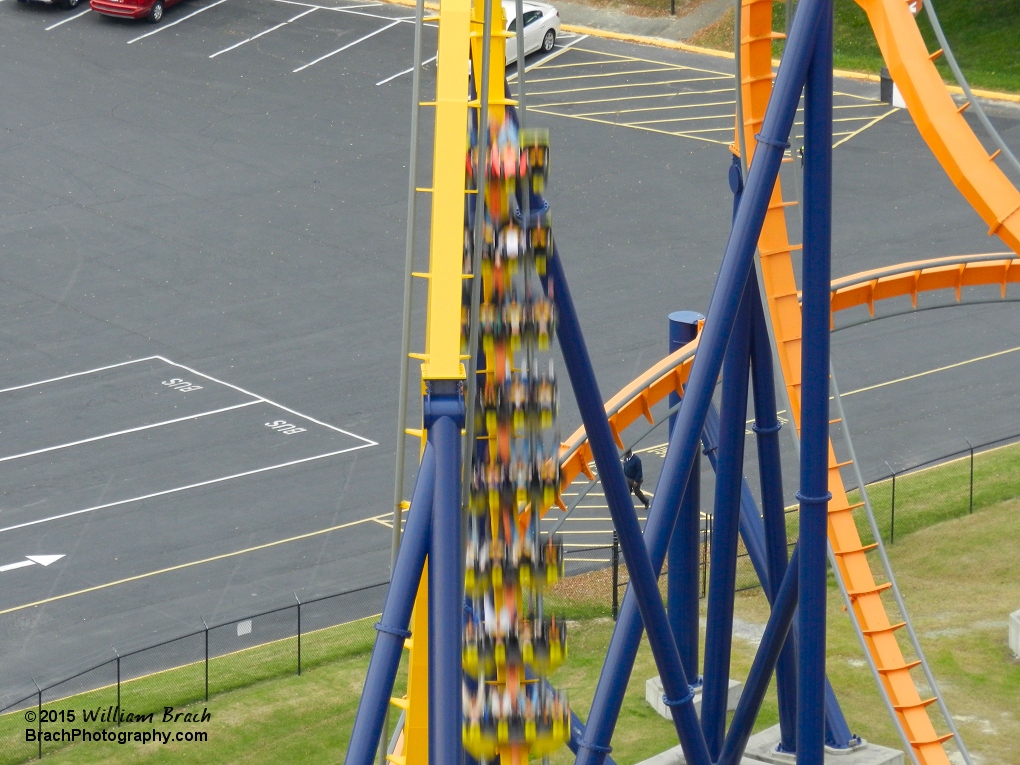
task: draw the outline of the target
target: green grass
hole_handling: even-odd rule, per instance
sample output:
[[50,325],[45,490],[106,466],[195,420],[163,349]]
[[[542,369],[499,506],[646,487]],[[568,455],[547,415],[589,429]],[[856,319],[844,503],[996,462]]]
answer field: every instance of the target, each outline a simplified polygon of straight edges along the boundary
[[[881,535],[886,542],[901,540],[908,535],[937,523],[966,515],[971,512],[970,491],[970,464],[968,456],[935,466],[896,477],[895,520],[892,511],[892,480],[884,480],[868,486],[868,493]],[[1020,495],[1020,443],[1007,446],[975,455],[973,512],[977,512]],[[854,512],[859,532],[866,545],[874,541],[863,508]],[[849,492],[851,505],[859,501],[859,492]]]
[[[896,543],[888,551],[927,653],[965,736],[991,761],[1011,762],[1005,742],[1020,738],[1020,723],[1011,712],[1020,682],[1020,662],[1011,658],[1005,645],[1006,615],[1018,605],[1020,570],[1015,541],[1020,538],[1020,443],[975,456],[973,515],[970,511],[970,463],[966,458],[896,477]],[[296,677],[296,638],[290,638],[214,659],[209,663],[209,702],[205,702],[205,666],[200,662],[121,684],[121,709],[137,713],[154,712],[154,724],[125,724],[120,730],[207,731],[209,742],[158,744],[44,744],[45,759],[56,763],[111,762],[234,763],[254,757],[271,763],[337,761],[346,744],[373,640],[372,618],[303,635],[301,678]],[[572,620],[569,660],[551,680],[569,693],[573,709],[585,718],[613,627],[610,615],[611,570],[606,569],[562,581],[547,594],[548,607]],[[855,731],[878,744],[898,745],[830,575],[828,673]],[[644,703],[644,681],[657,672],[646,643],[642,644],[613,742],[620,762],[637,762],[675,744],[673,728]],[[35,758],[37,745],[26,741],[24,712],[0,716],[0,765],[13,765]],[[74,710],[79,718],[72,725],[46,724],[43,729],[80,727],[97,732],[106,725],[82,722],[81,710],[117,705],[116,686],[110,685],[44,705],[46,712]],[[749,623],[764,624],[769,610],[760,589],[737,594],[736,616]],[[892,483],[884,480],[868,487],[883,538],[889,539]],[[164,706],[186,711],[211,710],[211,723],[161,724]],[[752,645],[734,640],[731,675],[745,677],[755,653]],[[756,730],[770,726],[779,719],[773,690],[763,704]],[[747,587],[757,582],[746,558],[737,579]],[[863,542],[872,541],[861,510],[857,519]],[[797,514],[788,514],[788,533],[797,536]],[[565,749],[552,758],[553,764],[573,762]],[[112,666],[97,671],[112,677]]]
[[[1017,52],[1017,42],[1020,38],[1020,0],[934,0],[935,7],[948,40],[966,77],[973,87],[1010,92],[1020,92],[1020,56]],[[837,68],[873,74],[877,74],[884,65],[880,51],[865,13],[853,0],[835,0],[834,37],[834,63]],[[720,21],[702,30],[690,41],[695,44],[722,50],[733,50],[733,13],[728,11]],[[936,51],[940,47],[924,12],[918,15],[919,27],[930,51]],[[773,29],[784,31],[785,3],[775,2],[773,14]],[[936,63],[945,81],[956,84],[943,57]],[[774,53],[778,56],[782,49],[782,42],[774,44]]]
[[[213,659],[209,663],[209,701],[205,702],[205,666],[200,662],[122,683],[120,705],[124,711],[140,714],[153,713],[153,723],[125,724],[119,727],[83,721],[82,711],[117,705],[117,688],[111,685],[42,705],[44,713],[75,712],[75,722],[43,724],[43,731],[67,729],[142,731],[155,728],[166,732],[207,731],[210,740],[204,743],[137,744],[87,743],[73,745],[45,742],[42,749],[47,762],[239,762],[248,755],[264,754],[264,762],[318,762],[330,758],[340,738],[336,720],[348,719],[350,728],[374,635],[374,617],[302,635],[302,676],[297,678],[297,638],[289,638]],[[27,724],[24,711],[0,716],[0,765],[23,763],[37,756],[38,744],[26,742]],[[166,705],[181,711],[211,710],[211,723],[161,723]],[[115,677],[107,667],[105,677]]]
[[[1014,540],[1020,539],[1020,501],[1015,500],[984,507],[982,512],[950,520],[913,533],[888,552],[913,621],[946,700],[970,749],[989,763],[1018,763],[1013,744],[1020,739],[1020,718],[1014,713],[1020,679],[1020,662],[1012,657],[1006,644],[1008,614],[1020,601],[1020,564]],[[878,744],[901,748],[831,576],[827,618],[827,672],[853,731]],[[618,762],[638,762],[677,743],[671,723],[657,716],[644,701],[644,681],[657,673],[647,643],[643,639],[613,740],[614,756]],[[551,680],[569,692],[572,706],[583,719],[587,714],[613,624],[607,617],[585,621],[572,629],[569,660]],[[759,590],[737,593],[735,612],[742,621],[761,625],[768,619],[768,605]],[[733,644],[731,677],[745,677],[754,655],[754,646],[738,637]],[[766,696],[755,730],[767,728],[779,721],[774,687]],[[553,765],[569,765],[574,758],[563,750],[552,758]]]
[[[889,551],[916,627],[953,714],[971,748],[987,762],[1016,763],[1013,742],[1020,739],[1020,719],[1015,715],[1016,690],[1020,685],[1020,662],[1011,657],[1006,644],[1006,617],[1017,601],[1020,564],[1014,540],[1020,539],[1020,500],[1011,500],[912,533]],[[223,690],[206,703],[200,698],[185,709],[211,711],[212,721],[206,724],[126,725],[121,729],[207,730],[210,738],[206,743],[136,744],[95,743],[47,748],[46,760],[56,765],[101,762],[117,765],[133,763],[238,763],[267,762],[307,763],[338,762],[343,756],[362,686],[372,637],[369,620],[354,625],[312,634],[303,640],[306,670],[300,678],[293,674],[294,641],[284,641],[214,660],[209,672]],[[834,586],[829,588],[827,670],[853,731],[877,743],[897,747],[897,740]],[[644,680],[657,673],[646,642],[642,642],[612,744],[617,762],[637,762],[676,744],[674,729],[644,702]],[[569,661],[550,679],[568,693],[574,710],[586,718],[614,624],[606,616],[589,616],[571,625]],[[179,704],[203,682],[193,665],[125,684],[123,706],[139,710]],[[35,754],[23,741],[25,722],[19,713],[0,718],[0,763],[25,762]],[[746,623],[763,624],[769,611],[760,590],[737,594],[736,615]],[[755,647],[738,636],[733,644],[731,675],[746,676]],[[64,709],[116,703],[109,688],[47,706]],[[774,692],[769,690],[755,729],[771,726],[778,720]],[[579,587],[558,596],[564,604],[579,599],[577,614],[594,607],[580,596],[591,590]],[[551,758],[552,765],[569,765],[573,758],[564,747]],[[283,674],[249,685],[255,668],[261,676],[273,669]]]
[[[670,0],[577,0],[585,5],[596,8],[622,11],[629,14],[646,17],[669,17],[670,5]],[[681,17],[691,12],[706,0],[674,0],[676,17]]]

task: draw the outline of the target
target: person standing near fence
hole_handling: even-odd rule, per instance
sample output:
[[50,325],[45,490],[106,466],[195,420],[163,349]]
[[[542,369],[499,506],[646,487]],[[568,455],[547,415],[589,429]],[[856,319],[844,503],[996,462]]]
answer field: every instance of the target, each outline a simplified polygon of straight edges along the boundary
[[643,482],[643,470],[640,458],[629,449],[624,452],[622,459],[623,461],[623,468],[629,489],[643,504],[647,510],[649,507],[650,503],[641,490],[641,486]]

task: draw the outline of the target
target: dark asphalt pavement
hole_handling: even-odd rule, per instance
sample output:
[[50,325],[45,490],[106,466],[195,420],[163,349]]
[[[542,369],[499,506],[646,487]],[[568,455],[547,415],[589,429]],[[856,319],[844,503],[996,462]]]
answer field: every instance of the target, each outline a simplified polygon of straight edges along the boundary
[[[0,390],[0,409],[1,457],[0,522],[0,566],[37,554],[65,554],[56,564],[0,572],[0,702],[70,673],[122,651],[266,608],[387,579],[390,535],[383,517],[391,508],[410,113],[410,58],[413,29],[405,7],[381,5],[343,11],[345,0],[315,6],[263,0],[205,5],[195,0],[171,8],[158,28],[15,2],[1,3],[0,160]],[[706,309],[729,226],[728,149],[719,143],[584,119],[534,114],[532,123],[550,127],[554,155],[550,194],[558,241],[603,392],[607,397],[663,355],[669,311]],[[835,149],[835,274],[841,275],[900,261],[1002,249],[938,167],[905,114],[896,112]],[[1016,353],[848,396],[848,414],[866,473],[888,460],[914,460],[954,450],[964,435],[975,441],[1020,431]],[[835,333],[832,344],[841,387],[849,391],[1020,346],[1016,304],[970,306],[892,318]],[[573,48],[549,63],[583,62],[592,53],[729,73],[731,62],[632,44],[562,36]],[[39,385],[43,381],[154,355],[188,367],[223,384],[155,359]],[[1020,120],[996,118],[1010,144],[1020,150]],[[877,85],[839,82],[848,98],[877,95]],[[566,433],[579,421],[566,394],[561,423]],[[265,425],[279,418],[306,430],[288,435]],[[317,531],[322,533],[229,557],[220,556]],[[161,383],[175,378],[202,386],[183,392]]]

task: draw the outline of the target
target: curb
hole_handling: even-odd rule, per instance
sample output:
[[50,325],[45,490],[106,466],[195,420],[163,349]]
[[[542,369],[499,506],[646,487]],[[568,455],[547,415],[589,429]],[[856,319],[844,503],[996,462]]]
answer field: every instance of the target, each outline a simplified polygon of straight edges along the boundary
[[[706,48],[668,39],[603,30],[595,28],[564,23],[560,27],[569,32],[607,39],[634,43],[733,60],[735,56],[733,52]],[[971,88],[974,96],[991,101],[1020,104],[1020,94],[1015,94]],[[878,75],[847,70],[833,69],[834,77],[877,83],[881,80]],[[383,0],[388,3],[409,7],[416,7],[415,0]],[[955,95],[966,95],[960,86],[945,84],[948,91]],[[426,0],[425,7],[431,10],[437,10],[440,4]],[[779,60],[773,58],[773,66],[779,66]]]

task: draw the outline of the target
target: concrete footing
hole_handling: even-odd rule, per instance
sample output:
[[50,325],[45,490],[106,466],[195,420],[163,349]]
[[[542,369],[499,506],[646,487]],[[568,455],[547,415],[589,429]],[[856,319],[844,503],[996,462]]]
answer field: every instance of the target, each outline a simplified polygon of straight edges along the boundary
[[[901,751],[863,741],[861,745],[847,750],[833,749],[826,747],[824,759],[826,765],[904,765],[904,755]],[[744,755],[745,759],[755,763],[765,762],[771,765],[795,765],[796,759],[795,754],[781,753],[776,751],[780,738],[780,729],[777,725],[753,735],[749,740]]]
[[[686,760],[679,745],[675,747],[658,754],[637,764],[638,765],[686,765]],[[743,757],[740,761],[740,765],[761,765],[759,761]]]
[[1010,614],[1008,633],[1008,639],[1009,647],[1017,658],[1020,658],[1020,609]]
[[[660,678],[657,676],[646,680],[646,701],[665,719],[672,720],[672,715],[663,700],[663,688]],[[735,710],[743,685],[741,681],[730,679],[727,700],[727,711]],[[695,689],[694,705],[696,711],[700,716],[701,706],[701,687]]]

